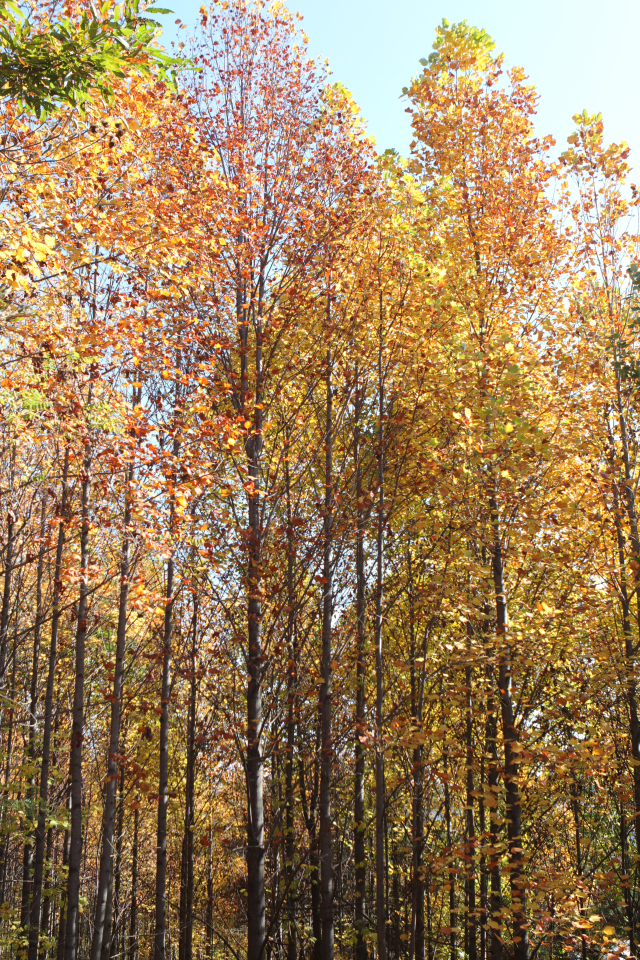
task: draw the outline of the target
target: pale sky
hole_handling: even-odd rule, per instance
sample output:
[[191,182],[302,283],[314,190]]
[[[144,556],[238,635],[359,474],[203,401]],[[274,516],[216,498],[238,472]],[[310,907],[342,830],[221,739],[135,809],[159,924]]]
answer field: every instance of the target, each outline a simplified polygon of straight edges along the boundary
[[[452,22],[466,19],[469,23],[485,29],[495,41],[497,50],[505,53],[507,65],[521,65],[540,94],[537,133],[554,135],[561,153],[573,128],[572,115],[585,109],[603,114],[606,139],[618,142],[625,139],[633,150],[628,162],[640,172],[640,120],[640,0],[528,0],[372,0],[289,0],[288,6],[304,15],[302,26],[309,37],[311,55],[328,58],[334,77],[351,90],[381,151],[391,146],[406,155],[410,138],[410,127],[400,92],[420,70],[419,59],[430,54],[436,28],[444,16]],[[165,43],[175,36],[174,20],[179,17],[192,28],[203,0],[161,0],[170,4],[175,15],[157,18],[166,22]]]

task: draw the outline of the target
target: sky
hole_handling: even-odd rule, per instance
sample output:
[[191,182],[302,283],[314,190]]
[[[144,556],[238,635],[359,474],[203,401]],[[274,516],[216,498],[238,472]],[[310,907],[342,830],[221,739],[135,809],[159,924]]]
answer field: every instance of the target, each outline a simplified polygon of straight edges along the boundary
[[[640,171],[640,0],[469,0],[288,0],[288,7],[303,14],[302,26],[309,38],[310,54],[328,60],[334,77],[352,91],[380,151],[392,147],[405,156],[412,135],[400,92],[421,69],[419,59],[430,54],[437,26],[445,16],[451,22],[464,20],[487,31],[496,43],[496,50],[505,54],[506,65],[521,65],[541,96],[536,124],[538,135],[553,134],[558,144],[555,153],[561,153],[573,128],[572,115],[585,109],[603,114],[605,138],[609,141],[626,141],[631,148],[630,165]],[[165,24],[165,46],[177,35],[174,23],[178,17],[191,29],[203,0],[167,0],[174,14],[158,18]]]

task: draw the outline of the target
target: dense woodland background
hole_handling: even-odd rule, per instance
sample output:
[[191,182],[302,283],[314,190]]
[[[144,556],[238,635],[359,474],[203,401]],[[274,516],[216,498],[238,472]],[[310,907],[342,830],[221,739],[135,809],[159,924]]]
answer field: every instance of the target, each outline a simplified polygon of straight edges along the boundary
[[[306,54],[306,40],[286,6],[228,0],[203,9],[175,88],[156,70],[116,70],[82,106],[63,96],[38,117],[24,97],[1,99],[0,657],[0,954],[30,960],[333,960],[509,960],[635,956],[640,932],[640,728],[638,704],[640,548],[637,501],[640,413],[638,205],[624,145],[607,145],[600,116],[577,115],[567,151],[555,162],[552,140],[532,133],[537,94],[520,69],[507,70],[484,31],[443,21],[431,54],[404,94],[415,132],[409,158],[377,154],[350,94]],[[31,13],[43,38],[62,12],[43,4]],[[69,0],[63,12],[72,24],[88,14]],[[108,4],[93,17],[120,16]]]

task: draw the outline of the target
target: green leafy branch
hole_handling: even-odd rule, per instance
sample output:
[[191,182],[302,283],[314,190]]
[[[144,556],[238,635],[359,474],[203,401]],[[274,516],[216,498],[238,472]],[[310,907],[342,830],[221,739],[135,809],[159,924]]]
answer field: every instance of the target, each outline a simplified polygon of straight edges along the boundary
[[[94,5],[78,19],[62,18],[51,24],[33,24],[14,0],[0,0],[0,96],[15,99],[24,108],[42,118],[64,105],[81,106],[97,94],[110,101],[113,93],[113,77],[122,77],[126,71],[132,69],[142,74],[154,72],[171,84],[175,84],[175,67],[184,63],[158,49],[156,42],[158,23],[140,14],[140,0],[131,0],[113,9],[107,1],[99,12]],[[163,8],[149,8],[145,13],[171,13]]]

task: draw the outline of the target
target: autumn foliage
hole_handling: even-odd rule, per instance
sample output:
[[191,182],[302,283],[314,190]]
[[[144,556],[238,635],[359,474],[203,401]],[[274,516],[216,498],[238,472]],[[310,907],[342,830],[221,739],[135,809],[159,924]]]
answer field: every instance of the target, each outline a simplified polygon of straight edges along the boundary
[[0,469],[0,953],[5,957],[68,960],[232,958],[430,960],[635,956],[640,935],[640,729],[637,664],[640,641],[640,530],[636,503],[640,446],[638,203],[623,145],[606,145],[601,116],[576,115],[565,153],[534,133],[536,92],[519,68],[508,70],[483,30],[442,22],[432,51],[404,93],[414,135],[408,158],[378,154],[351,95],[309,56],[296,17],[280,4],[221,2],[202,9],[177,88],[149,69],[110,78],[111,101],[89,96],[82,112],[67,97],[37,119],[10,97],[2,102]]

